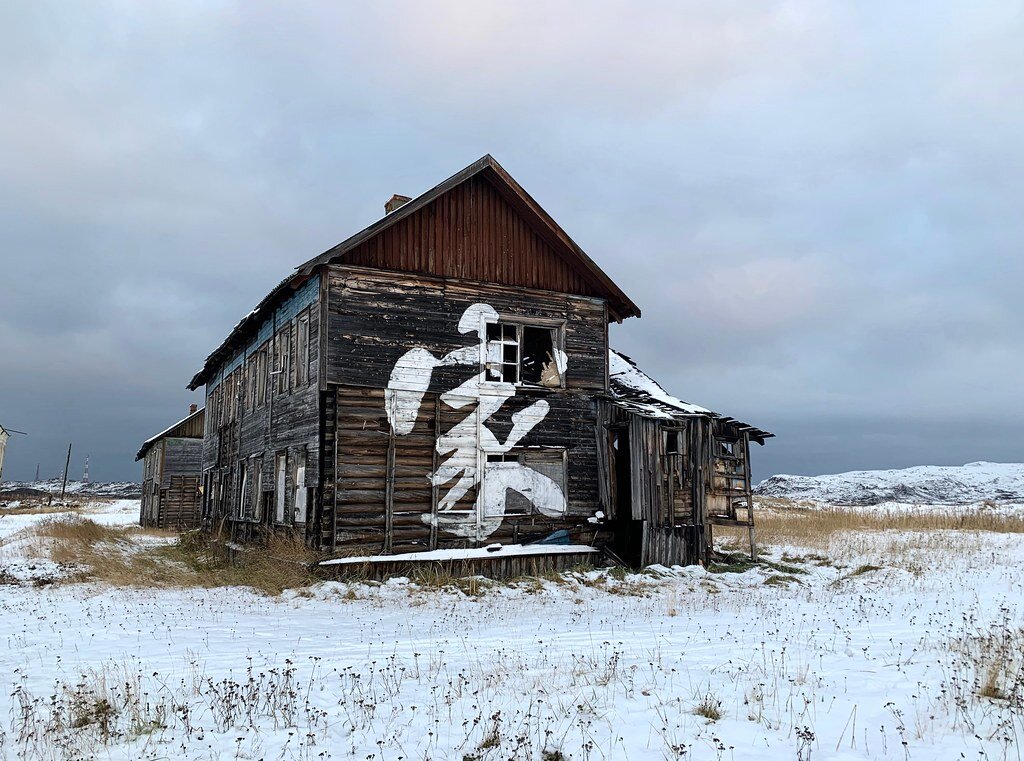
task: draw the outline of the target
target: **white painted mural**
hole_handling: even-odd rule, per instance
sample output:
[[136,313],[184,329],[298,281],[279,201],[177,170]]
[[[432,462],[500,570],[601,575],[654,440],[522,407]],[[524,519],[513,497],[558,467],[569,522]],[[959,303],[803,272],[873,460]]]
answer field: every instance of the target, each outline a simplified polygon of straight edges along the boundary
[[[439,358],[424,348],[414,348],[405,353],[393,367],[385,394],[386,415],[397,436],[411,433],[434,371],[438,367],[458,365],[475,366],[480,370],[465,382],[441,395],[441,401],[451,409],[467,411],[465,417],[437,439],[436,448],[442,462],[431,476],[432,485],[442,487],[451,484],[439,497],[436,521],[439,528],[462,537],[482,540],[497,530],[505,516],[508,490],[520,493],[543,515],[557,517],[565,514],[567,503],[561,486],[543,473],[515,461],[488,461],[489,456],[505,455],[545,418],[549,411],[548,402],[539,400],[512,415],[513,428],[502,443],[485,424],[518,391],[515,384],[490,377],[485,364],[489,356],[486,325],[497,323],[500,315],[488,304],[474,304],[465,310],[458,324],[459,334],[477,334],[477,344],[455,350]],[[472,509],[459,509],[458,502],[474,487],[477,495]],[[562,351],[553,348],[556,372],[565,373],[566,358]],[[423,516],[426,523],[434,519],[430,514]]]

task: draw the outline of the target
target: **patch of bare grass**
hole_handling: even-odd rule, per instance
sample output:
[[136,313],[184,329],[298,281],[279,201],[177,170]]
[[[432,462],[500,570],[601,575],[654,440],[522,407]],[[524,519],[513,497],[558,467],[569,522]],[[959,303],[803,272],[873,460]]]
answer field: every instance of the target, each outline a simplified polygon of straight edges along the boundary
[[80,508],[76,505],[75,506],[61,505],[48,505],[44,503],[32,504],[27,504],[23,503],[17,507],[10,507],[6,506],[0,507],[0,517],[9,516],[41,515],[56,514],[66,514],[71,511],[76,511]]
[[139,536],[168,538],[168,533],[131,527],[109,527],[78,515],[41,521],[30,532],[29,551],[63,565],[83,569],[80,573],[68,577],[66,581],[99,581],[118,586],[143,587],[196,587],[247,586],[267,594],[276,595],[287,589],[304,587],[319,581],[310,570],[317,556],[299,540],[270,534],[260,545],[233,555],[220,543],[199,532],[187,532],[173,542],[150,546],[138,543]]

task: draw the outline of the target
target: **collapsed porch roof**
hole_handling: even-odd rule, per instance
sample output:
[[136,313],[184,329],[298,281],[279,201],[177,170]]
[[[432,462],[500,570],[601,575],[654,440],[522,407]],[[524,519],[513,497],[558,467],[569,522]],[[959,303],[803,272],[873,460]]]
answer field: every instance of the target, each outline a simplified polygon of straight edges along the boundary
[[612,403],[629,411],[643,416],[671,420],[683,420],[697,416],[708,417],[733,425],[748,433],[753,440],[763,444],[765,439],[775,436],[771,433],[699,406],[685,402],[669,394],[652,378],[637,366],[634,360],[613,349],[609,349],[609,390]]

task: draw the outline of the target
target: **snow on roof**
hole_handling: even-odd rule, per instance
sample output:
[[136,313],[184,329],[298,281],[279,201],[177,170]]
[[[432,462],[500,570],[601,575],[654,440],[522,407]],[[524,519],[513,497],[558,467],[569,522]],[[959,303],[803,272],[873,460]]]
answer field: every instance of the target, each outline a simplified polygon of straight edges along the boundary
[[586,545],[566,545],[544,544],[524,545],[515,544],[511,545],[492,545],[482,548],[445,549],[429,551],[404,553],[392,555],[379,555],[338,558],[322,561],[321,566],[395,562],[460,560],[484,558],[573,553],[591,553],[600,552],[596,548]]
[[638,367],[633,360],[613,349],[609,349],[609,375],[611,392],[617,401],[622,401],[652,416],[668,418],[674,417],[674,413],[695,414],[715,414],[708,409],[682,401],[666,392],[657,382]]
[[697,415],[709,416],[733,423],[750,431],[752,438],[759,440],[774,436],[769,433],[716,413],[706,408],[683,401],[669,394],[652,378],[639,368],[631,358],[613,349],[609,349],[609,389],[612,398],[617,405],[646,416],[667,419],[677,419],[683,417]]
[[160,439],[167,435],[176,428],[182,425],[200,414],[204,413],[205,407],[202,407],[167,428],[144,442],[136,456],[136,461],[140,460],[144,457],[147,450]]

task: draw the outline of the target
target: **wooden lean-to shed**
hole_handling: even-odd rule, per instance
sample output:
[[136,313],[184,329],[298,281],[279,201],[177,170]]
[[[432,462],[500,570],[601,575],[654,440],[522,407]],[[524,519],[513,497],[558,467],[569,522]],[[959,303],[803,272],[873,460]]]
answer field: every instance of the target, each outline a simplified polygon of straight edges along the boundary
[[136,461],[143,460],[143,474],[140,525],[146,527],[186,530],[199,527],[201,500],[200,489],[202,444],[205,410],[192,405],[189,415],[145,442],[137,453]]
[[626,355],[609,350],[609,395],[599,403],[599,427],[607,434],[598,438],[608,475],[600,480],[604,489],[601,502],[609,505],[615,529],[614,549],[625,562],[636,567],[652,564],[683,565],[705,562],[713,545],[713,526],[741,527],[748,531],[751,553],[755,553],[754,521],[750,467],[750,442],[761,444],[774,435],[670,395]]
[[[506,547],[548,542],[610,548],[637,532],[632,511],[654,525],[640,504],[654,492],[631,483],[629,509],[615,509],[625,485],[609,458],[609,435],[642,411],[617,404],[609,376],[608,325],[640,314],[639,309],[492,157],[486,156],[417,198],[392,197],[379,221],[299,267],[234,328],[191,381],[188,388],[206,387],[207,411],[202,453],[204,527],[241,543],[277,531],[301,537],[330,557],[456,552],[500,543]],[[707,412],[707,447],[728,420]],[[687,429],[688,421],[659,419],[658,426]],[[658,525],[676,527],[678,512],[668,511]],[[674,556],[694,563],[702,557],[699,549]],[[713,505],[715,495],[700,493],[695,505]],[[656,556],[623,548],[623,553],[639,560]],[[633,468],[662,467],[666,459]]]

